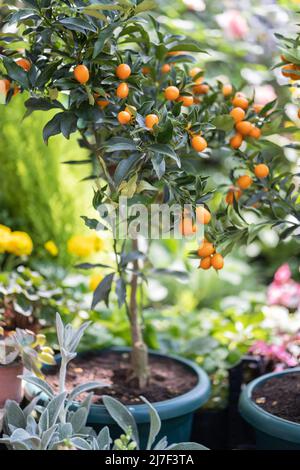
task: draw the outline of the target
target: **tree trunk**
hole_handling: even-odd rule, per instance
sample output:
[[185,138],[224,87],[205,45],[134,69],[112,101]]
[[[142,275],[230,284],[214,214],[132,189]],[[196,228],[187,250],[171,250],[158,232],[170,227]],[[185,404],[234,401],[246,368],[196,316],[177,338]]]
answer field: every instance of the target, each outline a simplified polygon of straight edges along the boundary
[[[140,322],[137,301],[138,277],[136,273],[140,267],[137,259],[133,264],[134,271],[132,275],[131,284],[130,304],[129,307],[132,344],[131,360],[134,376],[137,379],[140,390],[146,386],[149,376],[148,359],[148,350],[143,338],[142,327]],[[138,244],[137,240],[132,240],[132,247],[134,251],[138,251]]]

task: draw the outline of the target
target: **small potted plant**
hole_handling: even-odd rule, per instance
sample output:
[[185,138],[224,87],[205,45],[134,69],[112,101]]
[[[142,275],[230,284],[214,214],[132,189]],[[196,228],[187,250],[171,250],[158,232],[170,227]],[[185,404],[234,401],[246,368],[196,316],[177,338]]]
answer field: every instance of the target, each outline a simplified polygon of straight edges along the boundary
[[[171,270],[154,270],[139,242],[141,238],[128,231],[122,237],[122,198],[126,199],[131,212],[125,216],[125,222],[137,224],[137,214],[131,211],[136,204],[151,212],[158,205],[179,210],[178,218],[171,214],[169,232],[176,226],[181,236],[197,235],[198,249],[191,255],[198,260],[199,269],[222,271],[225,257],[235,245],[246,240],[253,241],[263,226],[272,224],[278,226],[283,239],[299,227],[299,217],[293,222],[282,220],[286,211],[296,213],[292,175],[277,173],[277,162],[282,158],[282,149],[263,138],[276,132],[278,125],[274,102],[258,108],[253,101],[229,83],[222,83],[217,79],[209,83],[200,67],[190,66],[202,50],[196,42],[186,36],[169,34],[152,15],[146,15],[149,1],[131,0],[107,4],[88,0],[84,2],[63,2],[30,0],[30,8],[14,8],[6,23],[21,25],[26,48],[24,53],[17,48],[20,38],[18,32],[4,39],[0,57],[4,72],[2,81],[8,105],[16,92],[30,93],[26,103],[27,113],[54,110],[55,114],[42,131],[45,143],[53,136],[61,134],[68,139],[75,131],[79,137],[79,145],[88,151],[89,159],[74,164],[88,164],[91,169],[90,179],[94,184],[93,208],[106,208],[109,214],[115,213],[118,221],[116,231],[112,220],[104,219],[102,211],[97,219],[82,217],[90,229],[102,227],[112,232],[113,260],[110,265],[83,263],[80,268],[99,267],[106,271],[93,296],[93,307],[103,300],[107,305],[114,294],[130,323],[131,349],[100,354],[99,358],[87,356],[74,366],[87,374],[91,369],[99,376],[104,355],[114,377],[113,384],[116,389],[123,387],[119,397],[130,406],[138,422],[145,427],[149,424],[148,412],[138,397],[144,393],[153,393],[154,405],[162,418],[166,432],[172,441],[181,440],[179,433],[189,436],[193,411],[203,404],[209,395],[209,382],[203,370],[189,362],[160,354],[149,354],[143,332],[143,285],[150,275],[169,275]],[[225,185],[214,184],[205,174],[206,162],[211,157],[229,159],[230,171]],[[108,423],[103,404],[92,406],[88,422],[98,428]],[[259,224],[248,223],[243,214],[243,209],[264,214]],[[162,395],[157,389],[171,374],[172,378]],[[151,219],[147,232],[156,226]],[[276,210],[271,206],[276,198]],[[214,200],[216,191],[221,196]]]
[[[240,411],[243,417],[255,428],[258,448],[265,450],[300,450],[300,368],[291,368],[282,371],[278,371],[264,375],[250,383],[244,390],[240,399]],[[295,83],[300,82],[300,70],[299,45],[300,33],[294,39],[277,35],[282,41],[280,66],[282,75],[286,78],[286,85],[295,87]],[[276,273],[274,282],[269,291],[271,303],[277,303],[282,304],[288,300],[292,302],[286,306],[296,308],[299,298],[299,285],[291,279],[289,268],[285,265]],[[274,359],[278,361],[278,356],[282,358],[281,362],[288,362],[295,365],[295,359],[282,344],[281,348],[276,348],[277,352],[281,352],[281,356],[272,354]],[[296,217],[300,214],[298,200]],[[297,148],[299,144],[291,144],[291,146]],[[299,129],[295,127],[291,132]]]
[[0,408],[2,408],[8,399],[14,400],[19,403],[23,397],[22,384],[20,377],[25,369],[34,373],[38,376],[42,376],[41,370],[42,364],[54,364],[53,350],[45,345],[45,335],[35,335],[32,331],[18,329],[13,332],[8,333],[0,326]]
[[[85,323],[78,329],[73,328],[71,324],[64,325],[58,313],[56,319],[57,334],[61,355],[61,362],[59,374],[59,390],[53,390],[44,380],[30,374],[23,378],[30,384],[34,384],[45,397],[45,403],[43,407],[38,403],[39,396],[22,410],[15,401],[10,400],[6,403],[4,418],[4,435],[0,440],[0,444],[4,444],[14,450],[137,450],[141,449],[162,451],[169,450],[209,450],[201,445],[193,442],[185,442],[168,445],[167,437],[161,435],[161,423],[159,415],[155,409],[145,398],[141,397],[148,409],[150,424],[146,442],[141,442],[137,425],[133,416],[127,408],[115,399],[109,396],[103,397],[106,412],[116,428],[118,438],[113,440],[108,427],[104,427],[97,435],[93,429],[87,426],[87,418],[89,414],[93,393],[87,393],[106,385],[100,381],[87,383],[66,391],[66,378],[67,366],[76,356],[76,349],[89,322]],[[121,429],[125,434],[119,435]]]

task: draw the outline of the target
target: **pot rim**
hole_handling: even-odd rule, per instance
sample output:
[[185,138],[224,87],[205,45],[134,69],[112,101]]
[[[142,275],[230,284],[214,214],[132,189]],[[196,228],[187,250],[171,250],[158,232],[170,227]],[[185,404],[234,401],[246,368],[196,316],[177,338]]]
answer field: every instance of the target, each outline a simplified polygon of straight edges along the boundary
[[4,364],[0,363],[0,369],[15,368],[19,367],[23,367],[23,366],[22,362],[20,358],[17,359],[13,361],[14,362],[8,364]]
[[[178,417],[192,412],[199,408],[207,401],[210,396],[210,389],[211,391],[210,381],[205,371],[194,362],[184,358],[171,354],[167,354],[149,349],[149,353],[152,355],[160,356],[169,358],[179,362],[194,371],[198,378],[198,383],[192,389],[185,393],[171,399],[152,403],[159,414],[162,420]],[[97,423],[104,419],[106,423],[111,424],[115,423],[106,410],[104,405],[92,403],[88,420],[88,424]],[[137,423],[149,422],[149,410],[147,404],[140,404],[136,405],[127,405],[127,407],[134,416]],[[91,353],[98,354],[108,350],[115,351],[122,353],[130,352],[131,348],[127,347],[114,346],[106,348],[87,351],[79,353],[78,356]],[[32,397],[36,389],[33,385],[26,383],[25,388],[28,395]],[[47,398],[42,392],[40,395],[43,401]],[[79,406],[74,401],[74,407]],[[55,356],[59,359],[59,355]]]
[[295,368],[291,368],[278,372],[269,373],[257,378],[249,383],[244,389],[240,397],[239,404],[239,410],[244,419],[255,428],[265,433],[278,438],[296,443],[300,443],[300,424],[277,416],[265,410],[259,406],[253,401],[252,396],[253,390],[265,382],[272,378],[281,376],[292,373],[300,373],[300,367]]

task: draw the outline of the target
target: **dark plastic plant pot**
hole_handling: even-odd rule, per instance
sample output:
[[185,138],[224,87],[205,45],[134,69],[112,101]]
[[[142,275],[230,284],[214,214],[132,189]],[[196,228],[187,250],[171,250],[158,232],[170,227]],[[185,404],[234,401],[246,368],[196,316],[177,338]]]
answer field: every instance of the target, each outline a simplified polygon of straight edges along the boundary
[[[186,368],[194,371],[198,378],[198,383],[193,389],[186,393],[175,398],[160,402],[152,403],[158,412],[162,422],[162,427],[158,438],[167,436],[169,444],[186,441],[190,440],[194,412],[207,402],[210,395],[210,381],[207,375],[198,365],[191,361],[171,355],[167,355],[154,351],[150,351],[151,355],[167,357],[184,365]],[[120,429],[115,423],[110,416],[103,405],[93,404],[91,408],[88,418],[87,424],[95,429],[97,432],[105,426],[109,426],[111,434],[113,438],[119,437],[120,433]],[[141,447],[145,446],[149,428],[149,411],[145,404],[128,406],[137,423],[141,440]],[[114,347],[109,350],[117,351],[121,354],[130,352],[130,348],[122,347]],[[26,384],[27,396],[32,396],[36,394],[36,389],[31,385]],[[91,352],[94,355],[101,355],[105,350]],[[90,353],[83,353],[83,357]],[[41,394],[42,399],[46,398]]]
[[256,444],[258,450],[300,450],[300,424],[286,420],[271,414],[260,407],[252,400],[252,394],[254,389],[259,387],[265,382],[272,378],[282,376],[291,373],[300,372],[300,368],[294,368],[285,370],[281,372],[267,374],[260,377],[249,383],[242,392],[239,403],[239,409],[242,416],[256,430]]

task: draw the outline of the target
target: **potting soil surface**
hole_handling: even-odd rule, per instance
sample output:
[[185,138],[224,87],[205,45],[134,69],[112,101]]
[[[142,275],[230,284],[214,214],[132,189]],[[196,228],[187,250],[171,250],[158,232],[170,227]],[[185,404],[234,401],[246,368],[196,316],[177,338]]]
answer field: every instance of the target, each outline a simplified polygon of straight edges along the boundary
[[[69,364],[68,368],[66,385],[68,390],[72,390],[75,386],[92,381],[102,381],[109,386],[100,388],[94,391],[93,403],[101,404],[101,395],[109,395],[119,400],[124,404],[138,404],[142,402],[139,396],[141,395],[145,397],[152,403],[167,400],[183,394],[191,390],[198,383],[198,377],[192,370],[180,363],[171,359],[158,356],[150,356],[149,362],[150,374],[150,380],[146,387],[142,389],[138,389],[136,381],[132,379],[130,364],[130,358],[128,353],[121,354],[116,352],[109,351],[97,356],[92,354],[78,357]],[[58,369],[54,369],[51,373],[47,374],[47,381],[54,389],[58,390]],[[78,399],[83,399],[85,395],[83,393]]]
[[268,412],[281,418],[298,423],[300,423],[300,373],[290,373],[277,377],[273,378],[264,382],[261,386],[257,387],[253,390],[252,398],[256,404]]

